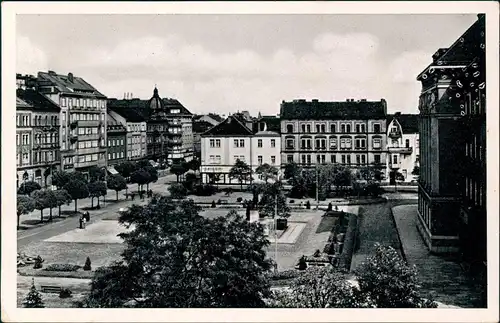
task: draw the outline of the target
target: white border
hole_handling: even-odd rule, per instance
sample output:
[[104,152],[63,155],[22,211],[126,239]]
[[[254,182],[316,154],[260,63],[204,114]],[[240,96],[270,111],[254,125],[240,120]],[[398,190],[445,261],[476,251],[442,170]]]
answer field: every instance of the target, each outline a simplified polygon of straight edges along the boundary
[[[499,47],[499,16],[498,3],[491,1],[463,2],[440,1],[432,2],[379,2],[352,2],[174,2],[161,3],[141,2],[2,2],[2,185],[2,260],[1,275],[2,281],[1,300],[2,322],[84,322],[94,321],[123,322],[171,322],[175,321],[204,322],[328,322],[334,321],[351,322],[371,321],[380,322],[439,322],[498,322],[498,227],[498,157]],[[15,14],[70,14],[148,14],[189,13],[208,14],[212,13],[227,14],[383,14],[433,14],[486,13],[487,61],[487,159],[488,182],[487,186],[488,226],[488,277],[489,285],[487,310],[460,309],[400,310],[367,309],[363,310],[305,309],[212,309],[208,310],[182,309],[173,310],[141,309],[16,309],[16,238],[15,225],[15,144],[15,94]]]

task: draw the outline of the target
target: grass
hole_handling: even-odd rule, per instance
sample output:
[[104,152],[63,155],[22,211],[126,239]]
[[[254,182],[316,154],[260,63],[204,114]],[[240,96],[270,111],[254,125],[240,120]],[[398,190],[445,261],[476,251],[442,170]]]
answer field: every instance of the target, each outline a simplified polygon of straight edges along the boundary
[[36,277],[53,277],[66,278],[87,279],[91,279],[94,275],[94,271],[85,271],[81,269],[77,271],[49,271],[41,269],[37,270],[30,267],[26,267],[18,269],[19,275],[23,276]]
[[98,221],[87,226],[86,229],[80,229],[78,228],[50,238],[45,241],[50,242],[62,242],[91,243],[121,243],[124,241],[116,235],[127,231],[126,227],[122,226],[116,221]]
[[52,263],[68,263],[83,266],[88,255],[91,260],[93,269],[100,266],[106,266],[110,264],[115,260],[119,259],[121,254],[125,247],[124,244],[94,243],[91,244],[87,243],[50,242],[49,242],[41,242],[28,245],[18,252],[23,252],[29,255],[39,255],[45,260],[44,267]]

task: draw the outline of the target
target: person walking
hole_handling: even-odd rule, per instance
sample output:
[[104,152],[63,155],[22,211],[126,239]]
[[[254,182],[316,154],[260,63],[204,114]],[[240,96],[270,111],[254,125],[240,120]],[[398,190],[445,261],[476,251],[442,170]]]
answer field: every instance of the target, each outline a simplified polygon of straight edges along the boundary
[[83,229],[83,215],[81,214],[79,218],[79,228],[82,229]]
[[87,219],[86,217],[83,217],[83,222],[82,220],[83,224],[83,229],[86,229],[86,225]]

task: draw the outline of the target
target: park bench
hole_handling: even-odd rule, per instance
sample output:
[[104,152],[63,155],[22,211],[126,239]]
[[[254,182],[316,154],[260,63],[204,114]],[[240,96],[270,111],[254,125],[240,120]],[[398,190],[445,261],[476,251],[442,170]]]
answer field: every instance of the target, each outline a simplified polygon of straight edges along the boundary
[[41,286],[41,291],[45,293],[61,293],[59,292],[63,289],[60,286],[44,285]]

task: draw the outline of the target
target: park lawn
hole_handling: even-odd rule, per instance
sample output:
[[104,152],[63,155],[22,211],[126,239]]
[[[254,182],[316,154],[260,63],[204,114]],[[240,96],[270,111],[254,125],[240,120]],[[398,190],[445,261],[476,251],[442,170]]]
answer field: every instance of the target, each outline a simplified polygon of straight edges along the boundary
[[91,223],[84,229],[77,228],[59,235],[50,238],[45,240],[47,242],[90,243],[123,243],[123,240],[117,235],[130,230],[133,228],[128,229],[117,221],[98,221],[94,223]]
[[25,247],[19,251],[25,253],[29,256],[35,256],[40,255],[45,261],[43,264],[45,268],[48,264],[57,263],[68,263],[83,266],[87,257],[90,257],[91,263],[93,268],[110,265],[114,260],[118,260],[125,247],[125,244],[109,243],[82,243],[60,242],[38,242]]

